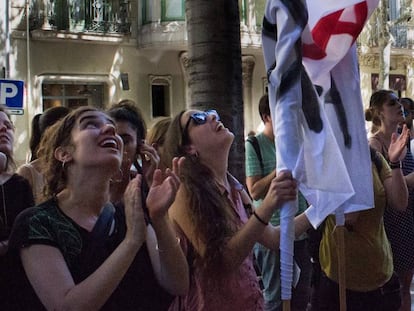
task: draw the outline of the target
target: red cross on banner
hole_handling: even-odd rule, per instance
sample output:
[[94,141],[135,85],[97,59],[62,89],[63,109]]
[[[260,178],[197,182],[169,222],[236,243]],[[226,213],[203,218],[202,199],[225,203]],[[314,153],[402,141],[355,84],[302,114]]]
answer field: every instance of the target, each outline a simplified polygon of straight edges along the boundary
[[[320,19],[311,31],[313,40],[313,44],[303,44],[303,57],[306,57],[317,60],[326,57],[326,51],[330,38],[335,35],[350,35],[352,38],[352,42],[354,42],[360,33],[367,18],[368,10],[366,2],[362,2],[351,7],[334,12]],[[345,17],[355,19],[349,21],[340,19]]]

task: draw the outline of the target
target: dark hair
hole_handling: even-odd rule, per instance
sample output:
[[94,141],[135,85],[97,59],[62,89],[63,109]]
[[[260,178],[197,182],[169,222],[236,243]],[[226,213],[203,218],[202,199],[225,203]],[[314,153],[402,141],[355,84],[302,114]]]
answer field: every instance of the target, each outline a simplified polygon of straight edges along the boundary
[[31,153],[31,156],[30,161],[36,160],[37,156],[37,151],[41,138],[41,134],[39,128],[39,121],[41,114],[37,114],[32,118],[31,127],[31,135],[29,145]]
[[[166,134],[164,145],[164,151],[162,155],[163,163],[169,163],[169,168],[174,157],[186,157],[179,175],[188,196],[189,216],[196,229],[195,236],[196,240],[201,241],[206,244],[206,251],[203,257],[197,257],[196,260],[200,260],[201,266],[207,274],[216,271],[222,267],[223,250],[226,241],[236,230],[238,223],[230,213],[229,202],[226,196],[222,195],[220,190],[215,181],[213,173],[208,166],[204,165],[196,155],[188,154],[182,138],[182,132],[181,119],[185,111],[183,111],[173,118]],[[187,145],[191,142],[186,141]]]
[[43,134],[46,129],[67,115],[70,111],[70,109],[66,107],[62,106],[56,106],[58,107],[53,107],[49,108],[43,112],[40,117],[39,122],[39,129],[41,134]]
[[259,113],[262,120],[263,122],[264,120],[264,116],[271,116],[269,104],[268,94],[266,94],[262,96],[259,101]]
[[108,113],[115,121],[125,121],[129,123],[136,131],[137,139],[137,148],[139,148],[146,136],[147,128],[142,114],[140,110],[132,100],[123,100],[118,103],[113,105],[109,108]]
[[411,110],[414,110],[414,102],[411,98],[405,97],[404,98],[400,98],[400,103],[403,104],[408,104]]
[[60,161],[55,158],[55,150],[59,147],[72,146],[72,130],[76,124],[76,122],[83,113],[90,111],[101,111],[100,109],[89,106],[82,106],[74,110],[51,126],[46,129],[46,131],[42,137],[41,143],[43,147],[42,152],[39,156],[40,163],[43,170],[46,181],[44,192],[45,198],[49,198],[55,195],[61,191],[66,187],[67,177],[65,169]]
[[35,160],[38,156],[39,146],[41,138],[45,132],[48,127],[49,127],[65,116],[70,112],[69,108],[62,106],[58,106],[56,107],[52,107],[47,109],[41,114],[35,116],[32,121],[32,132],[33,142],[31,138],[31,150],[32,154],[31,157],[31,161]]

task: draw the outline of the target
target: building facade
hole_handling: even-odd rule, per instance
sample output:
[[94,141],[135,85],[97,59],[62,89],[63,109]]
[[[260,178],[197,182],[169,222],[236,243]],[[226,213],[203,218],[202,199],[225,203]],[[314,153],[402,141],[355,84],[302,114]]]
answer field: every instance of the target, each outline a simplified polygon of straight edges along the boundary
[[[23,80],[25,84],[24,114],[13,116],[16,126],[16,158],[18,165],[28,158],[31,119],[37,114],[52,106],[63,105],[71,107],[88,104],[104,108],[122,99],[133,99],[141,109],[148,124],[158,116],[173,115],[188,105],[186,65],[187,67],[187,45],[184,0],[5,0],[0,2],[0,15],[5,17],[0,24],[0,65],[3,69],[2,79]],[[257,107],[258,100],[266,92],[267,82],[261,47],[261,29],[265,0],[239,0],[240,7],[245,131],[256,130],[260,122]],[[413,29],[407,22],[396,33],[391,55],[391,88],[398,90],[401,96],[413,96]],[[368,45],[366,39],[360,46],[361,85],[365,102],[369,97],[378,75],[378,50],[373,39]]]

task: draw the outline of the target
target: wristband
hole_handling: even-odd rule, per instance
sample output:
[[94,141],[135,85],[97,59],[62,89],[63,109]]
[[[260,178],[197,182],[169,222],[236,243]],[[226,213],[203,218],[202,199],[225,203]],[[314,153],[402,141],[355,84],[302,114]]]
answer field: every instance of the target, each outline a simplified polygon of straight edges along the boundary
[[398,162],[389,162],[389,165],[392,170],[395,169],[400,169],[401,167],[401,161],[396,161]]
[[262,224],[266,226],[268,225],[268,222],[266,222],[259,216],[258,215],[255,210],[253,213],[253,214],[258,221]]

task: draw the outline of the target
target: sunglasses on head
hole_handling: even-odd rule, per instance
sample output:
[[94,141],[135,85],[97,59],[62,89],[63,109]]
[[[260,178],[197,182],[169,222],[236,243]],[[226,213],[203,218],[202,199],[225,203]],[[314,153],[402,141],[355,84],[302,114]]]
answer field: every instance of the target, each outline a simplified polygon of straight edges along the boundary
[[183,142],[186,142],[188,138],[188,128],[192,119],[196,126],[197,125],[201,125],[206,123],[209,116],[214,116],[216,121],[220,121],[220,117],[217,112],[216,110],[207,110],[203,112],[198,112],[192,113],[189,117],[188,121],[187,121],[185,126],[183,132],[182,131]]

